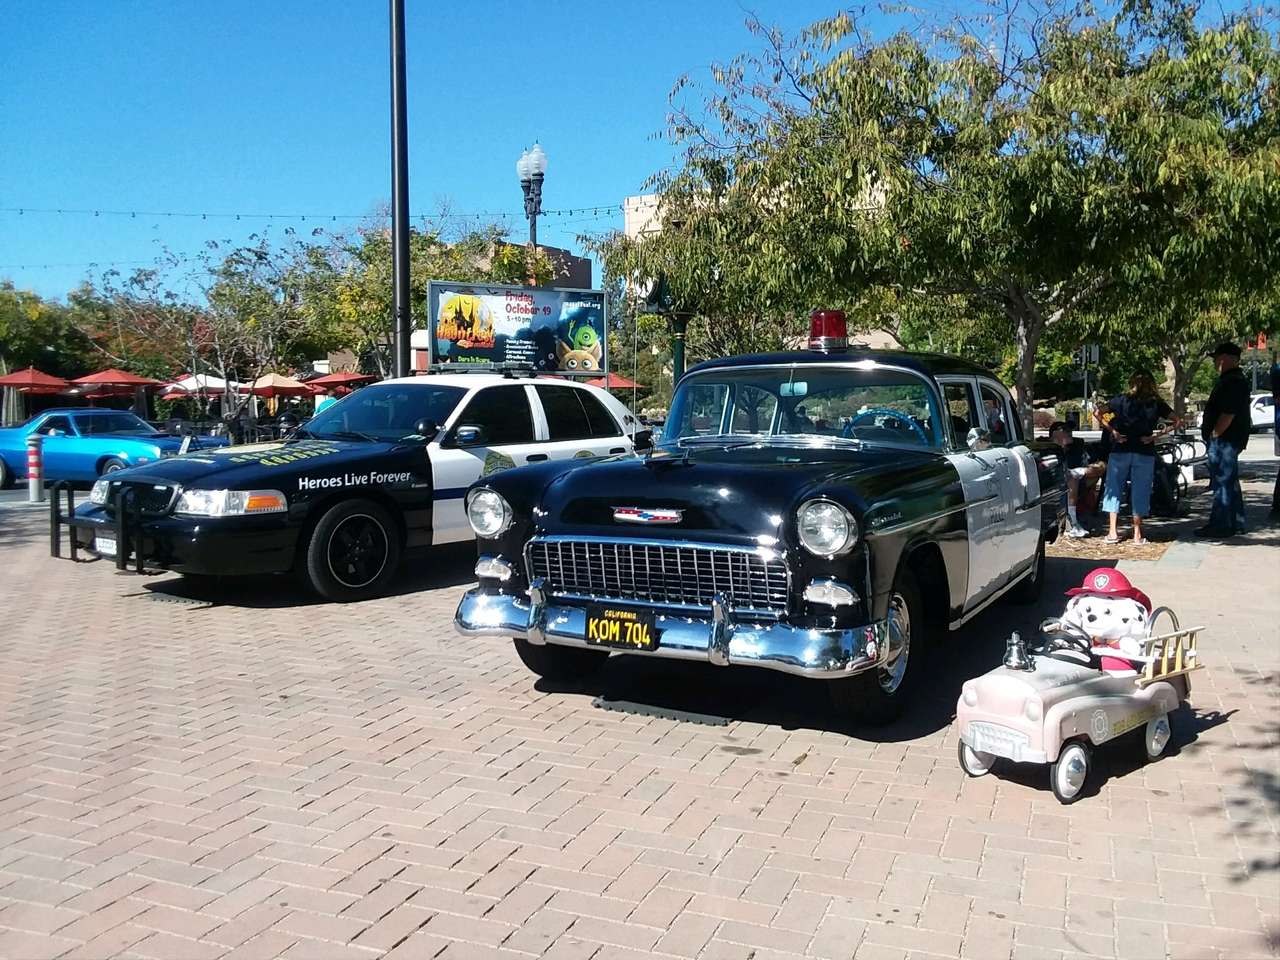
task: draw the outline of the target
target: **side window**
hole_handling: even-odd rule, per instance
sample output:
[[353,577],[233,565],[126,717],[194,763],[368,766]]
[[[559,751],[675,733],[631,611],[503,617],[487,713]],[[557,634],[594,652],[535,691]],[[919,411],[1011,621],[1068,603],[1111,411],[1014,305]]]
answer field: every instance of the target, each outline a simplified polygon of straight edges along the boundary
[[573,393],[580,402],[587,419],[591,437],[595,438],[612,437],[620,436],[622,432],[619,426],[597,398],[592,393],[590,389],[571,388]]
[[777,406],[777,398],[771,393],[749,385],[741,385],[736,389],[729,433],[764,434],[769,433]]
[[524,386],[502,386],[482,389],[472,398],[457,421],[457,426],[473,426],[481,428],[480,446],[486,446],[534,442],[534,434],[532,416]]
[[1016,437],[1006,401],[1002,393],[990,384],[981,383],[980,388],[987,427],[993,445],[1000,445],[1008,443]]
[[73,432],[70,420],[67,416],[52,416],[45,419],[42,424],[38,427],[37,432],[43,435],[48,436],[51,430],[56,430],[65,435],[71,435]]
[[578,391],[572,387],[538,385],[536,389],[543,406],[548,425],[549,437],[550,441],[561,441],[586,439],[592,436],[591,426],[583,405],[577,397]]
[[952,382],[943,384],[944,398],[949,418],[954,445],[958,447],[965,447],[968,433],[971,428],[980,424],[977,414],[972,391],[968,383],[960,382]]

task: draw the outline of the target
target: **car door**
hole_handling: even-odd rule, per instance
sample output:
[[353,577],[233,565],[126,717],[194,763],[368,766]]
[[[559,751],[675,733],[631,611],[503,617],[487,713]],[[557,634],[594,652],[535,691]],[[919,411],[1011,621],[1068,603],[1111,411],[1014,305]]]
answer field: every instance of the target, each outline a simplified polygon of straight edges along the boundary
[[464,496],[468,487],[482,476],[502,469],[539,461],[542,446],[537,440],[528,386],[521,384],[483,387],[470,396],[444,435],[429,445],[434,485],[433,530],[432,539],[435,544],[471,540],[473,534],[465,514]]
[[534,388],[536,402],[535,413],[540,419],[540,444],[538,455],[543,459],[561,459],[627,453],[631,447],[622,427],[593,394],[592,388],[561,384],[538,383]]
[[32,432],[42,434],[41,455],[43,475],[48,480],[77,479],[91,479],[91,469],[86,471],[86,464],[82,463],[83,456],[76,453],[78,442],[75,429],[69,415],[51,414],[41,421]]
[[1021,424],[1008,393],[1003,386],[992,380],[979,379],[978,383],[983,413],[992,445],[991,449],[999,463],[1005,516],[1001,524],[1000,551],[1006,579],[1021,571],[1035,557],[1041,536],[1039,475],[1035,460],[1023,437]]
[[976,380],[969,377],[940,378],[951,440],[951,452],[947,457],[959,474],[965,500],[968,537],[968,580],[966,590],[966,609],[971,609],[985,600],[1007,580],[1002,554],[1002,525],[1006,484],[1003,477],[1009,451],[984,441],[969,445],[970,430],[987,430],[978,401]]

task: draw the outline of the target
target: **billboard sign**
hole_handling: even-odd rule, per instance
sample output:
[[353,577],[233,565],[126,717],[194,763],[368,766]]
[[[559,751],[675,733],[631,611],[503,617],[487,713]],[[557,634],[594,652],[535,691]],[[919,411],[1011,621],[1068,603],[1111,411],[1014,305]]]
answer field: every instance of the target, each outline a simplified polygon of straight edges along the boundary
[[428,286],[428,319],[431,335],[431,364],[436,370],[460,367],[467,364],[497,366],[515,365],[568,376],[600,377],[605,368],[606,344],[604,291],[433,281]]

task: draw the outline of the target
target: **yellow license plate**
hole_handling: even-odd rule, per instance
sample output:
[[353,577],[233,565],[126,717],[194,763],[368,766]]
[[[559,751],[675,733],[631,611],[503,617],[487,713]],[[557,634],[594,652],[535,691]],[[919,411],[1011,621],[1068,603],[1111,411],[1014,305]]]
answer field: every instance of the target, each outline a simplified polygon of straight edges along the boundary
[[658,634],[653,615],[625,609],[598,606],[588,608],[586,615],[586,639],[589,644],[627,650],[651,651],[658,646]]

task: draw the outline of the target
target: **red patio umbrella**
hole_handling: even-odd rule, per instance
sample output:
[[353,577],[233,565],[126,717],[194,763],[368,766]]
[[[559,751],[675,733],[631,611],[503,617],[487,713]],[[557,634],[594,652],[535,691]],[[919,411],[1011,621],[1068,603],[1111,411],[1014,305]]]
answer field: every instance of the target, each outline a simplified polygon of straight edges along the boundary
[[33,390],[54,392],[68,386],[69,382],[62,378],[47,374],[31,367],[0,377],[0,387],[8,386],[26,390]]
[[306,380],[307,386],[326,388],[332,387],[351,386],[358,384],[366,383],[379,379],[374,375],[367,375],[349,371],[347,372],[337,372]]
[[90,375],[74,379],[71,383],[75,385],[92,386],[134,387],[143,386],[160,386],[160,381],[141,376],[114,368],[110,368]]
[[612,389],[629,389],[634,388],[643,389],[644,385],[636,382],[622,375],[611,372],[607,376],[586,380],[587,385]]

